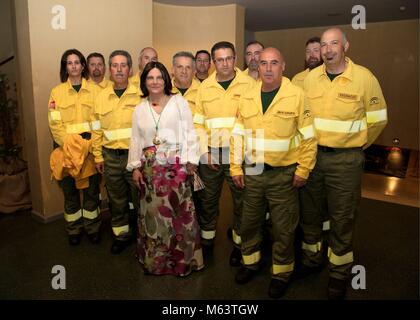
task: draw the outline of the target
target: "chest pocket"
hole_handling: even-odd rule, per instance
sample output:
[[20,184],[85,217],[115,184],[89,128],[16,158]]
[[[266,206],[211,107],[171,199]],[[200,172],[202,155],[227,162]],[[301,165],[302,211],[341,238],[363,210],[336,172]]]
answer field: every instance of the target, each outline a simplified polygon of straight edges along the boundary
[[331,112],[334,114],[337,119],[345,121],[357,119],[361,119],[363,112],[363,106],[361,101],[361,97],[358,93],[345,92],[347,93],[338,92],[335,99],[333,103]]
[[280,105],[274,109],[271,113],[272,117],[270,117],[272,120],[270,127],[274,136],[281,138],[289,138],[295,134],[298,121],[298,112],[296,107],[288,105],[287,107]]
[[306,96],[307,98],[307,104],[308,102],[312,113],[314,117],[321,115],[324,107],[325,101],[323,103],[323,99],[324,93],[320,90],[309,90],[309,91]]
[[213,118],[218,116],[219,111],[217,108],[218,103],[220,100],[220,94],[213,93],[215,94],[210,94],[206,95],[201,98],[201,102],[205,117],[208,118]]
[[114,116],[113,118],[112,109],[113,111],[112,105],[106,104],[107,105],[103,105],[99,111],[100,122],[101,124],[101,128],[106,129],[110,129],[113,121]]
[[122,107],[122,114],[120,114],[121,118],[121,123],[123,128],[131,128],[132,126],[132,115],[135,109],[136,105],[134,104],[127,104]]
[[76,112],[76,106],[74,102],[73,103],[69,103],[63,104],[59,106],[59,110],[61,115],[61,119],[63,123],[71,123],[75,120]]

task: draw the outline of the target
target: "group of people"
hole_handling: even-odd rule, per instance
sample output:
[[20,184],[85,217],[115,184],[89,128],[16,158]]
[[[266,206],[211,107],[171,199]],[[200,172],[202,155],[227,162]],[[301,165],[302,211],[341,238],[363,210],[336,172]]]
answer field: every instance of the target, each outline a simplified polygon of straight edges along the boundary
[[[78,245],[84,231],[92,243],[100,242],[100,220],[99,200],[101,175],[105,180],[114,239],[111,249],[112,254],[119,254],[137,237],[137,258],[147,274],[170,274],[185,276],[204,267],[204,257],[212,252],[215,241],[221,191],[226,180],[231,192],[233,205],[233,221],[230,236],[234,245],[228,263],[238,269],[234,280],[239,284],[248,283],[263,267],[261,249],[268,212],[271,223],[272,265],[268,296],[279,299],[285,292],[290,282],[321,270],[324,265],[322,234],[327,219],[329,224],[328,253],[329,284],[327,293],[330,299],[344,299],[353,260],[353,230],[360,199],[364,155],[363,150],[373,143],[387,123],[386,104],[378,81],[368,69],[356,64],[345,55],[350,45],[343,31],[337,28],[329,28],[321,36],[309,39],[306,45],[305,70],[290,80],[283,76],[286,61],[278,49],[253,41],[246,46],[245,57],[247,68],[243,71],[236,67],[236,54],[234,45],[224,41],[214,44],[210,52],[201,50],[194,54],[182,50],[173,56],[171,73],[160,63],[155,49],[148,47],[139,52],[139,73],[132,75],[132,59],[128,52],[121,50],[113,51],[108,59],[110,80],[105,79],[105,58],[96,52],[86,58],[76,49],[67,50],[62,56],[60,74],[62,83],[53,89],[49,101],[48,115],[55,148],[51,156],[51,167],[64,192],[64,214],[70,245]],[[295,262],[295,234],[298,227],[302,230],[301,246],[302,258]],[[195,188],[198,179],[205,188]],[[212,61],[216,70],[209,74]]]

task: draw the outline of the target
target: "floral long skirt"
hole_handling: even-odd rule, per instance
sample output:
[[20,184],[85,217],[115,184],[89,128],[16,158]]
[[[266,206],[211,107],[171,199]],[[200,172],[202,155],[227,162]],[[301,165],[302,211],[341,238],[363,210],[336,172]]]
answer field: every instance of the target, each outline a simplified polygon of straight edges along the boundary
[[144,184],[140,193],[140,205],[138,223],[137,256],[143,267],[145,273],[160,275],[168,274],[186,276],[192,271],[204,268],[202,251],[200,241],[200,231],[192,198],[192,193],[185,166],[179,163],[179,156],[156,161],[156,147],[149,147],[144,150],[145,159],[142,164],[142,169]]

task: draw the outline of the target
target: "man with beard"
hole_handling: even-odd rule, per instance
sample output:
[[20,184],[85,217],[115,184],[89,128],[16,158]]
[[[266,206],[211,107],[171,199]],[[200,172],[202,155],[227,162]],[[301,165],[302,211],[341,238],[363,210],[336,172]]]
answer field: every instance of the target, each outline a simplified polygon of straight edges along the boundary
[[87,63],[89,78],[88,82],[92,84],[98,85],[102,90],[110,84],[110,80],[106,79],[105,78],[105,61],[103,55],[100,53],[94,52],[90,54],[89,54],[87,58]]
[[245,61],[247,68],[243,72],[247,75],[251,77],[255,80],[258,80],[259,76],[258,68],[259,56],[260,52],[264,49],[264,45],[257,41],[252,41],[247,44],[245,51]]
[[[316,164],[308,179],[307,184],[300,191],[301,217],[300,223],[303,231],[303,240],[302,244],[303,254],[302,265],[296,270],[297,278],[316,272],[322,264],[322,208],[327,208],[330,221],[330,228],[328,246],[329,274],[328,299],[344,299],[353,261],[353,240],[355,223],[361,196],[361,184],[364,162],[364,149],[370,146],[386,126],[387,120],[387,106],[379,82],[373,74],[365,67],[356,64],[345,55],[349,48],[349,43],[343,31],[338,28],[330,28],[323,33],[321,39],[321,55],[324,63],[310,72],[304,82],[304,90],[308,106],[313,114],[315,131],[318,142],[318,150]],[[322,204],[326,199],[327,205]]]
[[305,59],[305,70],[295,75],[292,79],[293,84],[303,88],[303,84],[304,80],[310,71],[315,68],[322,64],[321,54],[320,47],[320,37],[312,37],[306,42]]

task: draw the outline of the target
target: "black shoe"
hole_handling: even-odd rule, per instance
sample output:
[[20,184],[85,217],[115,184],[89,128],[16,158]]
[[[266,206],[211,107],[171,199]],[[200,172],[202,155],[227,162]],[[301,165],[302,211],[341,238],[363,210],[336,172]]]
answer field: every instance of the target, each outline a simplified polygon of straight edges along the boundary
[[276,279],[272,278],[270,283],[269,288],[268,295],[272,298],[277,299],[284,295],[288,287],[288,283],[281,280]]
[[246,267],[242,265],[237,273],[235,277],[235,282],[238,284],[243,284],[247,283],[253,279],[259,272],[261,268],[260,267],[257,269],[251,269]]
[[329,279],[328,287],[328,291],[327,295],[329,300],[343,300],[345,297],[347,286],[347,280],[343,280],[331,277]]
[[318,273],[323,270],[323,266],[309,267],[303,264],[301,264],[297,266],[292,275],[292,278],[295,280],[306,278],[309,275]]
[[88,234],[87,236],[91,243],[94,244],[98,244],[100,241],[100,234],[99,232],[95,232],[95,233]]
[[131,241],[129,240],[122,241],[120,240],[114,240],[114,241],[111,247],[111,253],[114,254],[120,254],[124,249],[130,245]]
[[76,246],[80,244],[81,240],[81,234],[70,234],[68,238],[69,242],[70,245],[72,246]]
[[237,267],[241,266],[241,261],[242,257],[241,250],[235,247],[234,247],[230,255],[229,261],[230,265],[230,266]]

